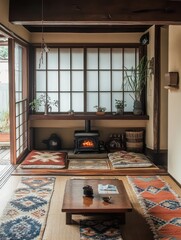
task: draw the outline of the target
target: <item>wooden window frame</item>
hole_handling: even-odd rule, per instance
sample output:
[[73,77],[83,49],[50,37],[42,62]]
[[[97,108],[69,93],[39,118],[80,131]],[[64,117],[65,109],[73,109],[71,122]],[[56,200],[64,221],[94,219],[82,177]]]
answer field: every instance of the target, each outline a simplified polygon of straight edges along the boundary
[[[86,72],[87,74],[86,63],[87,49],[90,48],[98,48],[96,49],[105,48],[110,48],[111,54],[113,48],[123,48],[123,52],[125,48],[132,48],[137,49],[138,53],[139,53],[139,57],[143,56],[143,53],[145,53],[144,47],[137,43],[133,44],[57,44],[49,44],[50,49],[51,48],[58,48],[58,55],[59,53],[59,49],[62,48],[70,48],[70,52],[72,48],[81,48],[83,49],[84,63],[84,70],[83,68],[84,74],[83,72],[84,79],[86,79]],[[30,80],[33,84],[31,84],[30,95],[30,101],[31,101],[35,98],[36,94],[36,67],[35,69],[36,63],[36,48],[40,48],[40,46],[38,45],[33,45],[32,47],[31,54],[30,58],[32,59],[32,63],[31,66],[35,66],[32,69],[34,73],[31,77]],[[80,113],[85,112],[83,113],[88,114],[91,112],[87,112],[86,107],[87,106],[86,95],[89,92],[85,90],[87,81],[85,80],[84,83],[84,92],[83,90],[84,98],[84,107],[83,111],[79,112]],[[143,96],[144,114],[146,114],[145,97],[145,93]],[[112,96],[113,92],[112,89],[109,91],[111,95],[111,101],[110,105],[111,107],[110,112],[112,112]],[[72,92],[70,89],[70,96],[71,94],[70,101],[70,108],[72,108],[71,102],[72,98]],[[56,71],[58,71],[58,79],[60,76],[60,70],[59,65]],[[112,76],[113,71],[112,66],[107,70],[109,70],[111,74]],[[57,112],[51,112],[54,113],[66,113],[64,112],[60,112],[60,107],[59,107]],[[60,94],[60,90],[57,91],[58,95],[58,100],[60,100],[59,96]],[[47,80],[47,73],[48,69],[46,67],[46,82]],[[47,89],[47,85],[46,88],[45,94],[46,96],[48,92]],[[98,69],[98,75],[100,75],[100,69]],[[132,114],[132,112],[126,112],[126,114]],[[70,74],[72,74],[72,70],[70,67]],[[59,54],[58,56],[58,65],[59,63]],[[123,90],[123,96],[126,91]],[[112,57],[112,54],[109,55]],[[112,65],[112,61],[111,60],[111,65]],[[72,56],[72,54],[69,55]],[[47,62],[47,57],[46,60]],[[112,82],[112,77],[111,80]],[[123,53],[124,56],[124,52]]]

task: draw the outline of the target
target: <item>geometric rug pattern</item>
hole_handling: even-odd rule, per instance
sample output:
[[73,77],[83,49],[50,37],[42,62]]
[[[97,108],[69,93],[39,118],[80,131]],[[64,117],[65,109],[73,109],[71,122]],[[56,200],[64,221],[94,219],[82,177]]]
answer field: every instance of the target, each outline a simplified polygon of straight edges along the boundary
[[65,168],[67,156],[67,154],[66,152],[54,151],[40,151],[32,150],[26,157],[24,161],[21,163],[20,167],[24,169],[29,169],[36,168],[34,169],[40,168],[60,169]]
[[153,163],[143,154],[131,152],[124,151],[122,150],[123,151],[118,151],[111,153],[108,154],[108,157],[112,165],[115,169],[125,168],[129,168],[133,167],[137,168],[142,167],[149,167],[153,166]]
[[119,219],[105,220],[97,219],[99,220],[81,220],[80,223],[80,240],[122,240],[120,229],[120,223]]
[[33,240],[42,239],[43,234],[45,227],[49,208],[51,199],[53,192],[55,180],[55,177],[45,177],[47,176],[38,177],[22,177],[20,182],[11,199],[4,210],[3,214],[0,219],[0,239],[5,240]]
[[154,239],[171,240],[176,240],[181,239],[181,200],[179,196],[171,189],[169,185],[158,176],[128,176],[128,180],[136,194],[141,205],[144,211],[144,214],[149,225],[154,235]]
[[70,158],[69,163],[68,169],[71,170],[78,170],[83,169],[87,170],[91,169],[95,169],[99,170],[104,169],[110,169],[109,162],[108,164],[108,159],[71,159]]

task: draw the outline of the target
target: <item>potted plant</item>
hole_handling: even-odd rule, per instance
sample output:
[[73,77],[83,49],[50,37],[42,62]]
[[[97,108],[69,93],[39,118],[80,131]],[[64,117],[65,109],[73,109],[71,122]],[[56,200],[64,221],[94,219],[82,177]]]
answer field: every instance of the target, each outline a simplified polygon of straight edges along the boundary
[[53,100],[53,102],[49,96],[45,97],[47,96],[45,94],[41,94],[37,99],[33,99],[33,101],[29,103],[29,105],[31,109],[31,110],[35,110],[35,111],[39,110],[40,106],[42,106],[43,105],[45,109],[45,114],[46,114],[50,111],[52,110],[52,106],[56,106],[57,108],[58,104],[58,101],[57,100]]
[[126,88],[134,93],[134,96],[131,95],[134,101],[133,113],[136,115],[139,115],[143,113],[142,106],[141,98],[143,90],[145,87],[147,81],[148,71],[149,70],[148,67],[149,61],[148,61],[146,56],[143,56],[140,61],[138,65],[134,68],[133,67],[130,69],[125,68],[125,88]]
[[69,115],[74,115],[74,111],[75,110],[71,109],[67,112]]
[[123,114],[124,110],[124,108],[126,105],[125,101],[117,99],[115,99],[115,106],[117,110],[117,114]]
[[106,107],[96,106],[98,105],[94,106],[94,109],[95,107],[97,111],[96,114],[99,115],[104,115],[106,110]]

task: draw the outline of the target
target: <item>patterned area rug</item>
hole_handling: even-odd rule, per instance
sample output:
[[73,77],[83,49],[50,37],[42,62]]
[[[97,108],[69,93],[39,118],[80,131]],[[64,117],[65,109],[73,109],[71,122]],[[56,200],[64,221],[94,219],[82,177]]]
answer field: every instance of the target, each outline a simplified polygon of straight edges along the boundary
[[48,213],[50,203],[55,181],[55,177],[23,177],[16,190],[12,198],[6,207],[0,220],[0,239],[5,240],[33,240],[42,239],[42,237],[44,230]]
[[67,154],[66,152],[50,151],[40,151],[32,150],[27,156],[23,162],[20,166],[20,167],[24,169],[31,168],[29,169],[36,168],[34,169],[46,168],[57,169],[61,169],[65,167],[66,163]]
[[68,170],[69,169],[73,170],[88,169],[86,170],[90,169],[94,169],[98,170],[105,169],[110,169],[109,162],[108,164],[108,159],[71,159],[69,162]]
[[124,168],[136,168],[141,167],[141,168],[145,167],[149,167],[153,166],[153,163],[143,154],[131,152],[123,151],[116,151],[118,152],[110,153],[108,155],[109,159],[113,167],[113,168],[117,169]]
[[154,239],[171,240],[176,240],[181,239],[181,201],[174,191],[170,188],[168,184],[161,179],[160,177],[156,176],[146,176],[142,177],[139,176],[135,177],[127,177],[130,183],[137,196],[142,207],[143,207],[146,219],[152,230],[154,235]]
[[100,220],[81,220],[80,223],[80,240],[122,240],[120,229],[120,224],[118,219],[110,220],[102,220],[98,219]]

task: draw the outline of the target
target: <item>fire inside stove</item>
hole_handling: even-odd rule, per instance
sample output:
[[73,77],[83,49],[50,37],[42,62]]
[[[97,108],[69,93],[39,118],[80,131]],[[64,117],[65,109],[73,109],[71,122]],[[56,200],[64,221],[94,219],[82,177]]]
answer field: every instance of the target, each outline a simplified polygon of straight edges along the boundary
[[99,152],[99,133],[97,130],[93,130],[93,132],[90,128],[90,120],[86,120],[85,123],[85,130],[75,130],[74,135],[74,153],[89,152]]
[[95,146],[93,145],[95,145],[93,141],[89,140],[84,140],[82,143],[82,147],[87,147],[85,148],[90,147],[91,147],[91,148]]

